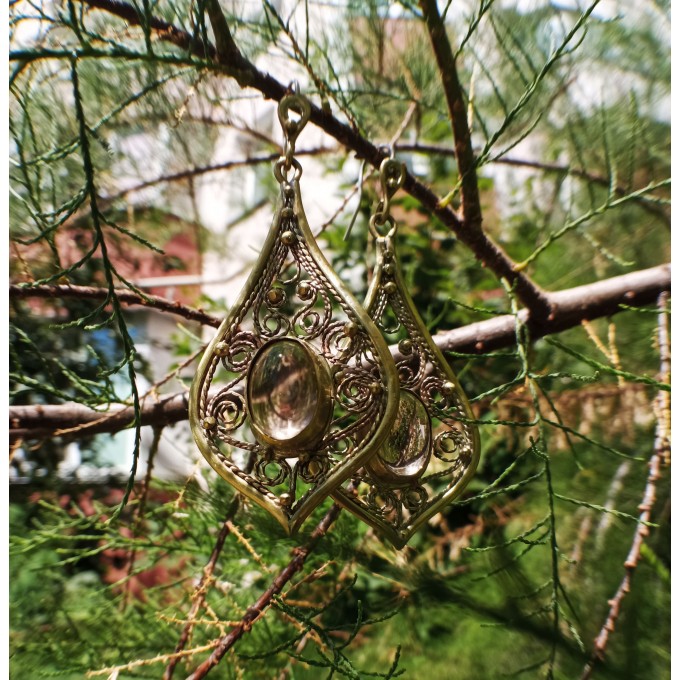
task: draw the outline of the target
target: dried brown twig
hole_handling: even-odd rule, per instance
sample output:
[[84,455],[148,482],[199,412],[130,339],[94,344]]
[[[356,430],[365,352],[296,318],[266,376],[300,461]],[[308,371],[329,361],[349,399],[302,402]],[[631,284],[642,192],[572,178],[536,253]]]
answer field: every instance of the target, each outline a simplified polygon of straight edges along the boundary
[[208,589],[213,579],[213,575],[216,564],[225,542],[230,532],[230,523],[240,504],[240,497],[237,493],[229,507],[209,559],[203,570],[200,580],[193,593],[191,607],[187,616],[187,621],[182,630],[173,654],[169,659],[163,675],[163,680],[170,680],[173,676],[178,661],[182,658],[181,654],[189,640],[194,626],[194,621],[205,601]]
[[188,676],[187,680],[199,680],[206,676],[208,672],[217,665],[228,651],[245,633],[249,632],[252,626],[270,605],[274,597],[280,593],[284,587],[303,566],[307,558],[318,542],[327,532],[340,513],[341,508],[334,503],[313,531],[307,543],[294,549],[292,559],[279,573],[254,604],[249,607],[241,621],[225,636],[220,639],[210,657],[202,663]]
[[[639,506],[640,514],[632,544],[624,565],[626,572],[614,596],[609,602],[610,608],[604,624],[595,640],[592,655],[581,676],[581,680],[589,680],[597,663],[601,662],[604,658],[610,634],[614,632],[624,598],[630,591],[632,577],[639,562],[642,545],[649,532],[649,523],[653,506],[656,498],[656,483],[661,477],[661,465],[666,461],[670,451],[670,414],[668,406],[668,393],[660,390],[657,400],[657,423],[654,450],[648,465],[649,471],[643,498]],[[662,293],[659,298],[660,311],[658,333],[660,357],[660,380],[666,382],[670,381],[670,340],[668,328],[668,319],[667,304],[669,297],[668,293]]]

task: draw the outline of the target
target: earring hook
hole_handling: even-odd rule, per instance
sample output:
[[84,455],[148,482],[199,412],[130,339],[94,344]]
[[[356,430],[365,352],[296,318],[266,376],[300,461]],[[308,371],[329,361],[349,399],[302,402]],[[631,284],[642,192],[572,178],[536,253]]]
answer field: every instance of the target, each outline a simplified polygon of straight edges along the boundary
[[[383,194],[387,196],[389,200],[403,182],[403,175],[401,178],[398,185],[395,185],[395,174],[393,168],[388,172],[389,177],[388,182],[390,188],[388,193],[387,186],[383,180],[383,166],[386,161],[393,161],[394,157],[394,148],[388,144],[378,146],[378,151],[386,156],[381,165],[381,181],[383,188]],[[359,176],[356,187],[359,193],[359,199],[355,210],[347,227],[342,241],[347,241],[358,216],[360,210],[364,179],[365,166],[367,161],[364,159],[361,163]],[[397,187],[392,190],[392,186]]]
[[[290,93],[287,94],[280,100],[278,108],[278,117],[284,133],[284,153],[283,157],[285,170],[289,170],[293,163],[293,158],[296,140],[310,118],[311,112],[311,106],[309,100],[299,93],[299,86],[295,80],[289,86]],[[298,118],[296,119],[291,116],[291,112],[297,114]]]
[[382,196],[378,203],[375,212],[371,217],[369,221],[369,230],[376,240],[382,237],[377,228],[388,223],[389,227],[387,235],[389,237],[393,236],[396,230],[396,225],[390,213],[390,203],[392,198],[403,184],[406,173],[405,165],[397,161],[392,157],[388,157],[383,160],[380,167],[380,177],[382,192]]

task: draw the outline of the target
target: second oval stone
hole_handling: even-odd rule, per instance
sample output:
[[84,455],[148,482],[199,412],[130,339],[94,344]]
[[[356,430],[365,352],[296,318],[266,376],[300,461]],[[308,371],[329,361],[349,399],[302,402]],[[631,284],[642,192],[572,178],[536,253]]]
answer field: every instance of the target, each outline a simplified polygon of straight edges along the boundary
[[367,465],[375,477],[397,486],[401,484],[408,485],[424,473],[430,459],[431,429],[430,419],[426,408],[420,399],[410,391],[402,389],[396,418],[389,435],[379,452]]

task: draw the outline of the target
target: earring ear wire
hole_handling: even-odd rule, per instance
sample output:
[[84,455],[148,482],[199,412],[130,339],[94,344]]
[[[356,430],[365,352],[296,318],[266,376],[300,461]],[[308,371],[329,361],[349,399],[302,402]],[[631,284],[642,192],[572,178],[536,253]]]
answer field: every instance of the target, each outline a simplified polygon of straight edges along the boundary
[[[349,237],[358,216],[360,210],[363,191],[364,178],[365,168],[367,161],[363,159],[360,166],[359,176],[357,180],[356,190],[360,196],[354,212],[347,227],[343,237],[343,241],[347,241]],[[382,145],[377,149],[389,159],[394,159],[394,148],[390,145]]]

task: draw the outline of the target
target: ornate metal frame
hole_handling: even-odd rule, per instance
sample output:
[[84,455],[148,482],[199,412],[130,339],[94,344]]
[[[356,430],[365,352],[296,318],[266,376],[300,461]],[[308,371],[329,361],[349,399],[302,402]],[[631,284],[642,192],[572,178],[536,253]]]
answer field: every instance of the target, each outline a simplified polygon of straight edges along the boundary
[[[191,389],[189,407],[190,425],[201,452],[220,476],[242,493],[269,511],[290,534],[295,532],[311,512],[333,490],[344,482],[375,453],[388,435],[397,410],[399,386],[395,366],[384,339],[366,311],[343,286],[316,244],[303,210],[299,185],[301,167],[293,156],[295,140],[309,116],[309,102],[297,94],[284,97],[278,111],[286,136],[285,154],[273,168],[281,189],[271,229],[246,285],[203,356]],[[321,384],[320,389],[332,397],[332,417],[319,434],[281,449],[267,442],[266,433],[253,431],[246,403],[249,372],[258,351],[276,338],[304,343],[328,369],[330,384]],[[297,121],[290,116],[291,109],[301,116]]]
[[[405,402],[422,403],[427,420],[421,419],[421,432],[415,440],[413,431],[406,433],[411,442],[426,439],[419,456],[407,466],[393,465],[385,447],[356,475],[353,492],[341,487],[333,492],[334,499],[387,537],[398,548],[402,548],[422,524],[460,494],[473,476],[479,460],[480,450],[479,436],[468,401],[452,369],[430,336],[405,286],[392,240],[397,228],[389,214],[389,200],[403,182],[403,166],[388,158],[381,167],[381,177],[385,196],[369,224],[376,241],[376,262],[373,279],[364,304],[369,314],[384,334],[402,337],[398,344],[401,357],[396,363],[401,391],[409,395],[407,400],[401,399],[399,414],[387,444],[394,440],[398,444],[405,425],[398,420],[412,416],[410,426],[414,426],[413,410]],[[381,237],[375,227],[388,224],[388,234]]]

